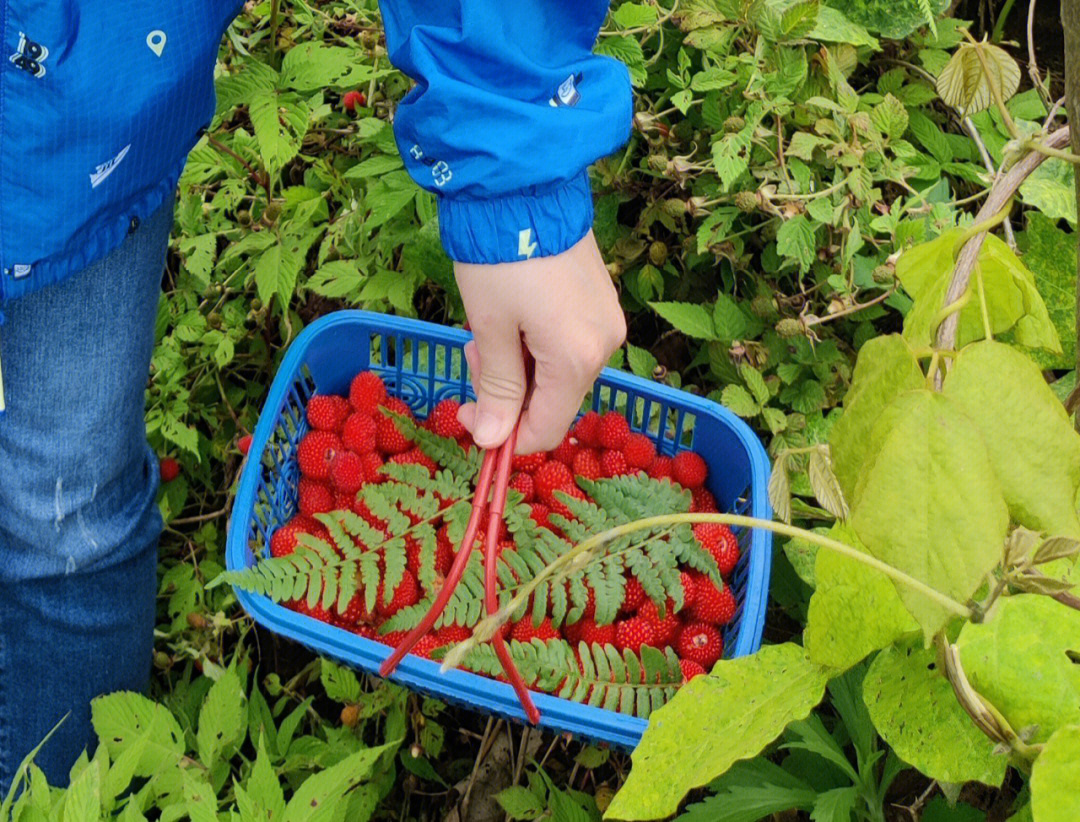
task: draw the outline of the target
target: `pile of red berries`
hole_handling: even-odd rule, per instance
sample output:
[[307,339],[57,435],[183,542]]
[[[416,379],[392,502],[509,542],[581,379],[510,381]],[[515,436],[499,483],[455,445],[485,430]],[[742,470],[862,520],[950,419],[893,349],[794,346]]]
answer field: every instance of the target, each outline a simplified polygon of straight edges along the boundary
[[[301,476],[298,489],[299,514],[272,534],[270,552],[275,558],[294,552],[300,532],[329,540],[329,532],[313,515],[349,509],[380,530],[387,526],[370,512],[358,492],[366,485],[387,480],[380,468],[386,463],[422,464],[433,476],[438,467],[380,408],[413,418],[409,405],[390,395],[378,374],[368,371],[355,376],[348,396],[315,395],[306,407],[310,430],[298,445],[297,458]],[[550,514],[572,515],[556,492],[586,500],[574,477],[596,480],[644,471],[652,478],[676,482],[692,492],[691,512],[717,512],[716,500],[705,487],[708,466],[698,454],[685,451],[671,457],[659,455],[651,437],[634,432],[621,414],[590,412],[581,417],[557,448],[550,452],[515,456],[510,486],[521,494],[536,524],[560,533]],[[520,641],[562,639],[639,652],[642,646],[675,649],[686,679],[705,672],[723,655],[722,628],[735,616],[736,601],[729,585],[718,588],[707,575],[688,567],[680,569],[684,600],[678,612],[670,598],[663,607],[648,598],[638,579],[627,574],[624,599],[614,623],[602,625],[595,621],[595,596],[592,590],[580,621],[556,627],[550,617],[535,626],[530,613],[510,627],[507,638]],[[358,591],[342,613],[296,600],[284,604],[300,612],[395,647],[405,636],[404,630],[380,634],[380,626],[389,618],[435,591],[425,591],[420,578],[434,578],[439,585],[449,570],[456,552],[445,524],[438,530],[434,574],[422,574],[420,544],[407,537],[407,568],[387,603],[381,584],[373,614],[365,606],[363,594]],[[741,555],[737,539],[725,525],[697,524],[693,534],[715,559],[724,579],[729,579]],[[441,437],[452,438],[467,450],[474,444],[457,417],[459,403],[443,399],[419,425]],[[471,628],[454,625],[439,629],[416,646],[413,653],[429,657],[434,649],[469,638]],[[501,534],[502,547],[512,550],[515,544],[509,534]]]

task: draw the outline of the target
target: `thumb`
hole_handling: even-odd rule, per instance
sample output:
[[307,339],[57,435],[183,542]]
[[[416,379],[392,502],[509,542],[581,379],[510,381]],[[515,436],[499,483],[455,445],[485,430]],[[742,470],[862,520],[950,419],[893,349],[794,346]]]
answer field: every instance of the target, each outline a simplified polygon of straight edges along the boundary
[[479,361],[479,373],[473,373],[473,380],[478,399],[473,414],[463,408],[462,421],[470,431],[477,445],[486,449],[498,447],[508,438],[519,415],[527,387],[520,333],[515,324],[498,322],[473,329],[476,348],[476,357]]

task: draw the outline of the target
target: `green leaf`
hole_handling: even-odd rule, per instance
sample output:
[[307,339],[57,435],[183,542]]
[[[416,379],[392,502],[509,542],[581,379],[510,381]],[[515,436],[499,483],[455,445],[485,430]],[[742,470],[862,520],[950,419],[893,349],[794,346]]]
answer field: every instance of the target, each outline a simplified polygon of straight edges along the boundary
[[322,659],[320,663],[320,678],[327,697],[336,702],[343,703],[355,703],[359,701],[361,690],[359,681],[355,673],[326,659]]
[[[1003,241],[994,235],[987,235],[976,263],[981,275],[992,333],[1000,334],[1017,325],[1017,334],[1025,344],[1060,352],[1060,343],[1035,284],[1034,277]],[[931,344],[953,268],[953,252],[964,231],[953,228],[932,241],[915,246],[904,253],[897,262],[896,276],[916,303],[904,321],[904,336],[913,346],[920,347]],[[957,345],[961,347],[985,336],[978,293],[973,293],[967,305],[960,311]],[[978,288],[978,277],[973,274],[967,290]]]
[[909,130],[918,142],[924,146],[939,163],[951,162],[954,158],[953,151],[945,134],[938,125],[919,109],[910,109],[909,114]]
[[981,433],[1013,520],[1033,530],[1080,538],[1080,526],[1075,501],[1080,485],[1080,437],[1074,429],[1070,418],[1035,364],[1022,353],[1002,343],[982,342],[967,347],[958,355],[942,389],[975,424]]
[[644,85],[647,79],[647,69],[641,43],[631,35],[617,35],[619,36],[603,37],[598,39],[594,52],[600,55],[605,55],[619,60],[625,64],[629,72],[632,84],[636,87],[640,87]]
[[399,155],[395,154],[391,155],[379,154],[364,160],[348,169],[342,176],[348,180],[360,180],[379,176],[403,168],[403,163]]
[[[1008,524],[1008,511],[979,431],[949,399],[924,388],[900,396],[885,411],[871,432],[871,459],[860,476],[852,506],[851,525],[872,555],[963,604],[971,597],[998,560]],[[938,632],[950,614],[943,606],[898,582],[900,596],[928,637]]]
[[712,318],[704,306],[693,303],[671,302],[652,302],[648,304],[662,317],[682,333],[695,338],[708,340],[717,339]]
[[117,759],[128,745],[134,744],[141,735],[147,734],[146,749],[134,771],[136,776],[150,776],[159,771],[173,768],[184,754],[184,734],[173,715],[164,707],[135,692],[117,692],[94,699],[91,704],[91,719],[95,732],[113,760]]
[[865,703],[877,731],[899,757],[931,778],[946,782],[958,783],[977,781],[993,786],[1001,785],[1009,759],[993,752],[994,745],[975,725],[957,701],[951,685],[938,668],[935,649],[924,649],[919,641],[911,640],[880,652],[867,671],[863,686]]
[[620,5],[611,15],[614,22],[622,28],[634,28],[653,25],[658,20],[658,12],[654,6],[631,2],[627,2]]
[[646,349],[627,343],[627,361],[632,372],[636,375],[650,380],[659,364],[656,358]]
[[760,371],[746,363],[739,365],[739,373],[754,399],[759,405],[763,405],[767,403],[771,396],[768,388]]
[[700,802],[687,807],[686,811],[677,818],[677,822],[758,822],[774,814],[790,810],[810,810],[817,798],[817,792],[804,782],[763,757],[750,760],[735,762],[731,769],[709,787],[716,793]]
[[784,39],[793,40],[805,37],[816,25],[819,8],[819,0],[799,0],[786,8],[781,15],[780,30]]
[[281,69],[281,86],[300,91],[313,91],[324,88],[347,89],[377,77],[387,75],[388,71],[373,71],[363,61],[364,55],[361,49],[325,45],[321,43],[300,41],[290,46],[285,52]]
[[828,0],[828,4],[839,10],[852,20],[865,26],[870,32],[892,39],[902,40],[929,22],[920,6],[924,3],[928,5],[934,15],[942,15],[950,0]]
[[732,298],[728,294],[720,293],[717,297],[713,310],[713,321],[715,328],[716,339],[726,342],[743,339],[748,330],[748,322],[747,317]]
[[264,822],[264,820],[278,820],[282,818],[285,808],[284,792],[280,782],[274,771],[264,745],[264,739],[260,735],[257,756],[244,787],[236,785],[237,806],[241,816],[241,822]]
[[1023,594],[1002,599],[985,623],[966,623],[956,642],[962,665],[972,686],[1002,713],[1015,730],[1036,726],[1032,742],[1044,742],[1060,727],[1080,724],[1080,624],[1080,612],[1043,595]]
[[66,822],[96,822],[102,818],[101,770],[94,761],[74,779],[63,799],[63,812],[61,818]]
[[806,36],[810,39],[826,42],[844,43],[856,46],[866,46],[876,51],[880,49],[879,41],[869,33],[864,26],[848,18],[839,10],[830,6],[822,5],[819,10],[814,26]]
[[816,255],[816,247],[813,227],[808,219],[804,215],[799,214],[783,222],[777,232],[777,253],[794,261],[801,273],[806,273]]
[[1020,68],[1014,59],[1000,47],[987,43],[972,44],[962,42],[937,77],[937,91],[946,104],[958,109],[965,116],[970,116],[989,107],[995,99],[992,89],[996,89],[1002,100],[1007,100],[1018,90],[1020,79]]
[[303,138],[307,131],[311,112],[306,103],[293,93],[279,93],[273,90],[256,90],[248,101],[249,113],[262,159],[271,177],[275,177],[298,152]]
[[886,95],[883,101],[875,106],[871,113],[871,118],[876,127],[889,139],[896,139],[901,138],[908,126],[909,117],[906,109],[899,99],[890,93]]
[[287,806],[280,822],[326,822],[342,820],[349,791],[372,777],[375,768],[383,755],[398,750],[399,743],[395,742],[361,750],[345,758],[332,767],[308,777],[295,792]]
[[[1075,365],[1076,325],[1076,312],[1077,246],[1076,234],[1057,228],[1053,219],[1033,210],[1026,213],[1027,230],[1017,234],[1017,242],[1023,253],[1022,260],[1026,268],[1032,272],[1036,286],[1045,303],[1048,315],[1055,328],[1063,352],[1057,356],[1040,351],[1033,352],[1039,365],[1045,368],[1071,368]],[[1073,196],[1070,182],[1069,196]]]
[[1080,726],[1060,727],[1048,741],[1032,767],[1031,780],[1032,810],[1034,819],[1040,822],[1073,822],[1080,817]]
[[[723,774],[735,761],[755,755],[782,732],[789,722],[806,717],[823,696],[829,671],[811,662],[803,649],[791,643],[764,647],[752,656],[720,661],[709,675],[697,677],[682,687],[668,704],[651,714],[649,725],[633,755],[633,770],[605,813],[609,819],[661,819],[675,813],[684,795]],[[665,774],[664,780],[656,779],[657,773]],[[701,716],[709,716],[709,722],[701,722]]]
[[724,388],[721,394],[721,403],[734,413],[744,418],[752,418],[760,412],[761,408],[747,390],[738,384],[730,384]]
[[[935,796],[924,808],[921,815],[920,822],[985,822],[986,817],[984,813],[976,808],[960,801],[951,807],[945,798],[941,796]],[[1016,822],[1016,817],[1010,817]]]
[[903,392],[924,386],[924,375],[909,345],[899,335],[893,334],[869,339],[860,350],[853,374],[851,387],[844,400],[844,413],[831,430],[830,445],[833,468],[849,503],[854,500],[856,481],[860,472],[871,456],[868,447],[869,433],[886,407]]
[[200,759],[207,768],[213,768],[219,753],[226,750],[240,739],[243,731],[244,709],[244,693],[239,677],[235,669],[229,669],[211,686],[199,714],[197,740]]
[[[918,629],[889,578],[879,571],[826,548],[819,548],[816,553],[813,577],[816,587],[809,604],[803,641],[812,661],[840,670],[846,670],[874,651],[889,645],[904,634]],[[837,522],[826,536],[866,552],[851,527]]]
[[1055,158],[1048,158],[1031,173],[1020,186],[1019,190],[1022,198],[1025,203],[1036,208],[1053,221],[1064,219],[1075,227],[1077,223],[1077,209],[1074,185],[1074,171],[1071,163]]
[[509,817],[513,820],[530,820],[539,818],[544,812],[546,808],[543,798],[538,796],[523,786],[513,786],[494,795],[496,800]]
[[814,822],[848,822],[854,810],[856,801],[860,798],[859,787],[853,786],[830,789],[818,795],[809,818]]
[[191,770],[184,770],[183,775],[183,785],[184,809],[191,822],[218,822],[216,795],[205,774]]

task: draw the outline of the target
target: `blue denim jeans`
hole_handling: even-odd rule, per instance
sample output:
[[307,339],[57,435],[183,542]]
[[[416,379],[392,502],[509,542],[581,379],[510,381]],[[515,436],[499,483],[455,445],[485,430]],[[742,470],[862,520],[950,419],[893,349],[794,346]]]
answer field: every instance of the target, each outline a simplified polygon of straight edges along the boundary
[[144,434],[144,400],[165,253],[172,220],[171,202],[130,234],[123,245],[102,261],[67,281],[5,305],[6,322],[0,329],[0,347],[8,412],[0,417],[0,790],[6,791],[22,758],[64,717],[68,716],[37,758],[52,784],[66,784],[68,769],[84,748],[93,746],[89,704],[93,696],[120,689],[144,690],[148,684],[152,651],[157,548],[162,523],[155,503],[159,467]]

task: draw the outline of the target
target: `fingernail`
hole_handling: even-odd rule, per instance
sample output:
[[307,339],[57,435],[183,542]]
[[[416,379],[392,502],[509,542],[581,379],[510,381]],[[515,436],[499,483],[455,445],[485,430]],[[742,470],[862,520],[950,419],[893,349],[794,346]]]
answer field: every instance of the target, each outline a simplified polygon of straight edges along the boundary
[[483,445],[489,444],[494,442],[499,433],[500,425],[498,418],[489,412],[482,412],[478,414],[474,431],[474,438],[478,444]]

